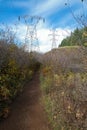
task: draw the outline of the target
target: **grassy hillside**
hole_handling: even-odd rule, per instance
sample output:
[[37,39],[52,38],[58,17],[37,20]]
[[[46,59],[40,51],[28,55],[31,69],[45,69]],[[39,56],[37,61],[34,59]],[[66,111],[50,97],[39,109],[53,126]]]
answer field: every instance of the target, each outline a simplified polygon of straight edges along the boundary
[[42,66],[40,81],[41,79],[41,87],[43,94],[43,96],[42,101],[43,101],[45,105],[45,109],[48,114],[49,121],[51,122],[53,129],[54,130],[87,130],[87,56],[84,50],[84,49],[81,48],[77,46],[73,47],[63,47],[56,49],[53,50],[47,53],[43,56],[43,68]]
[[53,49],[53,50],[47,53],[43,56],[43,63],[47,65],[52,65],[54,70],[55,70],[55,72],[59,71],[59,68],[58,67],[62,68],[60,69],[64,71],[68,71],[81,72],[79,71],[85,72],[86,70],[87,61],[86,63],[87,55],[85,54],[85,50],[78,46],[68,46],[66,47],[61,47],[57,49]]

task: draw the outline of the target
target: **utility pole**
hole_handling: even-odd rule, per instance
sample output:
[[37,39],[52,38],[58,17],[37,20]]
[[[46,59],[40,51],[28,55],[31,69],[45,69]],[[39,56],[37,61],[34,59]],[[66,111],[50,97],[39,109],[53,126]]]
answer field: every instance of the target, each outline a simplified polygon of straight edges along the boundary
[[25,44],[28,48],[29,53],[30,52],[35,51],[39,51],[39,44],[37,34],[37,27],[38,23],[42,20],[42,22],[45,22],[45,19],[39,16],[34,16],[27,15],[17,18],[20,19],[18,20],[23,19],[25,24],[26,24],[27,29],[25,39]]

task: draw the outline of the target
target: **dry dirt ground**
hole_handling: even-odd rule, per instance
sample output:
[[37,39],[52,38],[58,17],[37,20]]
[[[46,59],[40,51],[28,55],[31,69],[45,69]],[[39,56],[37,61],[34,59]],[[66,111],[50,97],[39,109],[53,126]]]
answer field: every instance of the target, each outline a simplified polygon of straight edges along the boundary
[[51,130],[51,129],[47,120],[47,118],[42,106],[40,102],[41,93],[39,85],[39,74],[36,74],[33,79],[34,80],[32,80],[26,85],[24,90],[22,94],[18,97],[17,97],[16,101],[12,104],[12,109],[10,114],[8,118],[1,122],[0,123],[0,130]]

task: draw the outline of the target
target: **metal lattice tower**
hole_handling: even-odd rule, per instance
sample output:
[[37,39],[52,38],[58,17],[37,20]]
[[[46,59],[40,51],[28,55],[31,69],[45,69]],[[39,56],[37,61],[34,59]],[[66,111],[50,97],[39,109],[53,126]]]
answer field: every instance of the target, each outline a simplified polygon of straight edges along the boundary
[[33,42],[34,46],[34,50],[37,51],[37,50],[40,51],[38,38],[37,35],[37,29],[35,24],[34,29],[34,44]]
[[48,35],[52,37],[50,40],[52,41],[52,49],[58,48],[57,47],[56,43],[58,40],[58,38],[56,38],[60,35],[58,35],[56,29],[51,30],[52,33]]
[[29,52],[35,51],[39,51],[39,44],[37,34],[37,27],[38,23],[42,20],[44,22],[45,22],[44,18],[38,16],[34,16],[26,15],[25,16],[19,17],[19,20],[22,18],[24,21],[26,25],[27,29],[25,39],[25,44],[28,48],[26,49],[30,51]]

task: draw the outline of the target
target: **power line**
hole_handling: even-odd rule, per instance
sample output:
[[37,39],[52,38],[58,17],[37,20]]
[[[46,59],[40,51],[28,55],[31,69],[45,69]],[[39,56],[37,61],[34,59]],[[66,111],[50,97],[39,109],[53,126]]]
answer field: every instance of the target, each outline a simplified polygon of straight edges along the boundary
[[51,38],[50,40],[52,41],[52,45],[51,48],[53,49],[57,48],[57,46],[56,42],[58,41],[58,37],[59,35],[57,33],[56,29],[52,29],[54,30],[51,30],[51,34],[48,35],[52,37]]
[[39,16],[35,16],[26,15],[24,16],[23,16],[19,17],[21,16],[18,17],[19,21],[22,19],[23,19],[25,24],[26,24],[27,29],[25,39],[25,45],[28,47],[30,48],[28,48],[29,52],[35,51],[39,51],[39,44],[37,34],[37,27],[38,23],[42,20],[42,22],[45,22],[45,19]]

